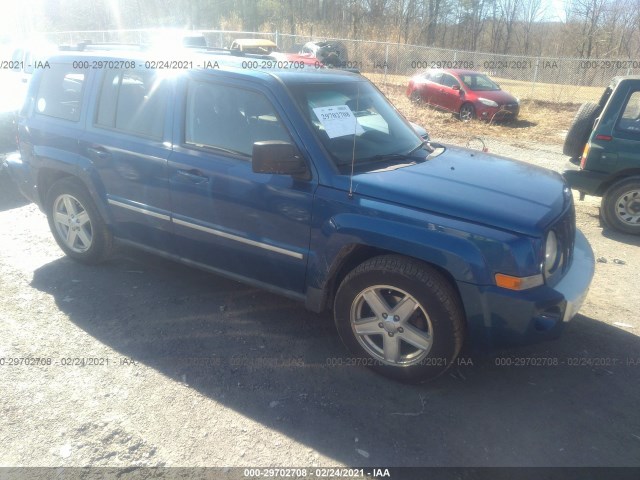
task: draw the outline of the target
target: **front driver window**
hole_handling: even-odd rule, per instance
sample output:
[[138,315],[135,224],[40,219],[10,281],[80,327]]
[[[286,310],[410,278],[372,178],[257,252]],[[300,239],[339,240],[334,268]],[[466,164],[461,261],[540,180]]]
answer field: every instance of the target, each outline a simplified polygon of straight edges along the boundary
[[267,98],[260,93],[229,86],[197,81],[191,81],[188,86],[185,131],[185,143],[203,147],[216,148],[248,157],[252,156],[253,142],[275,140],[291,142],[288,132],[279,119],[273,106]]

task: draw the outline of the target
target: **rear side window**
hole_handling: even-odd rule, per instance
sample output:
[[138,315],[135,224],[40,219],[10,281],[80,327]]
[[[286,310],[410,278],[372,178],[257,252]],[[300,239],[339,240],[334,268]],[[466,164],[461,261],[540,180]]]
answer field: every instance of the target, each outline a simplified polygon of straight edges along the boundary
[[77,69],[72,68],[71,64],[52,64],[49,68],[44,70],[41,79],[36,102],[36,111],[41,114],[53,117],[77,122],[80,118],[82,94],[85,77],[85,73]]
[[428,72],[425,76],[426,79],[432,82],[436,83],[440,83],[441,79],[443,75],[442,72]]
[[640,133],[640,91],[635,91],[630,96],[619,122],[618,127],[619,129],[629,131],[629,132]]
[[162,139],[168,89],[168,83],[161,81],[153,71],[121,70],[107,70],[103,78],[95,123],[99,126],[120,130],[124,132],[156,139]]

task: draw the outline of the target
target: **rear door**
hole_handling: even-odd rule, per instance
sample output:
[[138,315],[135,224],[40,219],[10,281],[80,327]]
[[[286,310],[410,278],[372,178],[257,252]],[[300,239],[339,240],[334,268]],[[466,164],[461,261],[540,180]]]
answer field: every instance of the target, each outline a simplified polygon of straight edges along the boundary
[[179,255],[193,262],[284,291],[302,294],[305,288],[305,276],[309,247],[312,199],[317,183],[315,179],[295,178],[291,176],[254,173],[251,166],[252,145],[255,141],[277,140],[295,143],[300,147],[299,139],[293,137],[282,108],[270,93],[234,82],[216,81],[209,75],[199,75],[194,72],[181,80],[176,109],[176,135],[169,163],[169,179],[172,197],[172,213]]
[[170,197],[167,176],[167,160],[171,151],[170,134],[171,125],[170,102],[173,85],[169,79],[160,78],[154,70],[145,69],[119,70],[104,70],[91,97],[96,99],[87,122],[87,134],[80,147],[84,155],[91,159],[98,176],[98,184],[104,189],[103,193],[110,208],[115,232],[118,237],[149,247],[166,251],[172,251],[170,212]]
[[424,84],[421,89],[422,95],[422,99],[428,104],[437,106],[441,106],[441,101],[440,86],[439,82],[442,76],[442,72],[438,71],[432,71],[425,74],[425,80]]

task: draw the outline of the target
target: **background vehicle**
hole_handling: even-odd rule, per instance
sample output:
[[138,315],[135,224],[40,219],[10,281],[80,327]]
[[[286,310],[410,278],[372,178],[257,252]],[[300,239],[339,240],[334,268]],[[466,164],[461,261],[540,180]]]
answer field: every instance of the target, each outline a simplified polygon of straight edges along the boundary
[[582,197],[586,194],[602,197],[601,208],[601,218],[608,227],[631,234],[640,234],[640,76],[615,77],[605,90],[599,102],[589,102],[581,105],[566,136],[563,152],[572,158],[572,162],[579,165],[579,169],[574,167],[563,174],[571,187],[581,192]]
[[346,45],[339,41],[321,41],[317,42],[311,41],[303,45],[300,51],[301,56],[302,55],[310,56],[315,58],[323,64],[327,66],[343,68],[348,66],[348,57]]
[[560,174],[476,151],[427,144],[378,89],[362,76],[338,70],[243,69],[244,56],[192,53],[194,66],[207,60],[220,61],[219,69],[196,68],[171,75],[149,68],[76,69],[77,59],[133,60],[134,65],[144,65],[148,52],[69,53],[51,57],[52,68],[36,73],[18,121],[21,159],[10,158],[9,171],[22,191],[44,209],[55,241],[69,257],[90,264],[107,259],[117,241],[299,300],[312,312],[332,309],[338,333],[355,358],[383,374],[400,380],[419,381],[438,376],[454,363],[466,337],[479,350],[501,344],[528,343],[556,337],[581,306],[593,276],[593,254],[584,236],[576,230],[573,199]]
[[[261,39],[236,39],[232,44],[230,48],[231,52],[240,52],[243,54],[248,54],[267,55],[272,58],[277,62],[285,62],[281,66],[298,70],[303,63],[304,68],[322,68],[323,65],[314,57],[295,53],[281,52],[275,43],[269,40]],[[267,63],[267,68],[271,68],[271,64]]]
[[406,93],[412,100],[426,103],[432,106],[458,114],[461,120],[466,121],[476,118],[488,121],[514,119],[519,115],[519,100],[508,92],[501,90],[500,86],[484,74],[475,71],[455,69],[429,69],[425,72],[410,78]]
[[23,103],[31,77],[38,66],[48,55],[58,50],[55,46],[43,41],[33,41],[4,46],[0,51],[0,60],[7,63],[8,68],[0,70],[0,175],[5,173],[5,163],[4,158],[9,154],[17,150],[17,133],[15,121],[19,110]]
[[266,55],[279,50],[277,46],[273,41],[265,39],[237,39],[232,42],[229,50],[253,54],[259,54]]

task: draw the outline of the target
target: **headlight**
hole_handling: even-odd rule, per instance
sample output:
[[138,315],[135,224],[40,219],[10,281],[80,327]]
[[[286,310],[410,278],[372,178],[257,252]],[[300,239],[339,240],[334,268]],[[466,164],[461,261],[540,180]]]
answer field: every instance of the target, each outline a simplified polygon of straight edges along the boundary
[[480,98],[479,96],[478,101],[487,106],[494,107],[498,107],[498,105],[495,101],[481,97]]
[[556,269],[558,265],[559,255],[558,242],[557,237],[554,231],[550,230],[547,235],[545,242],[544,272],[547,277],[552,274]]

